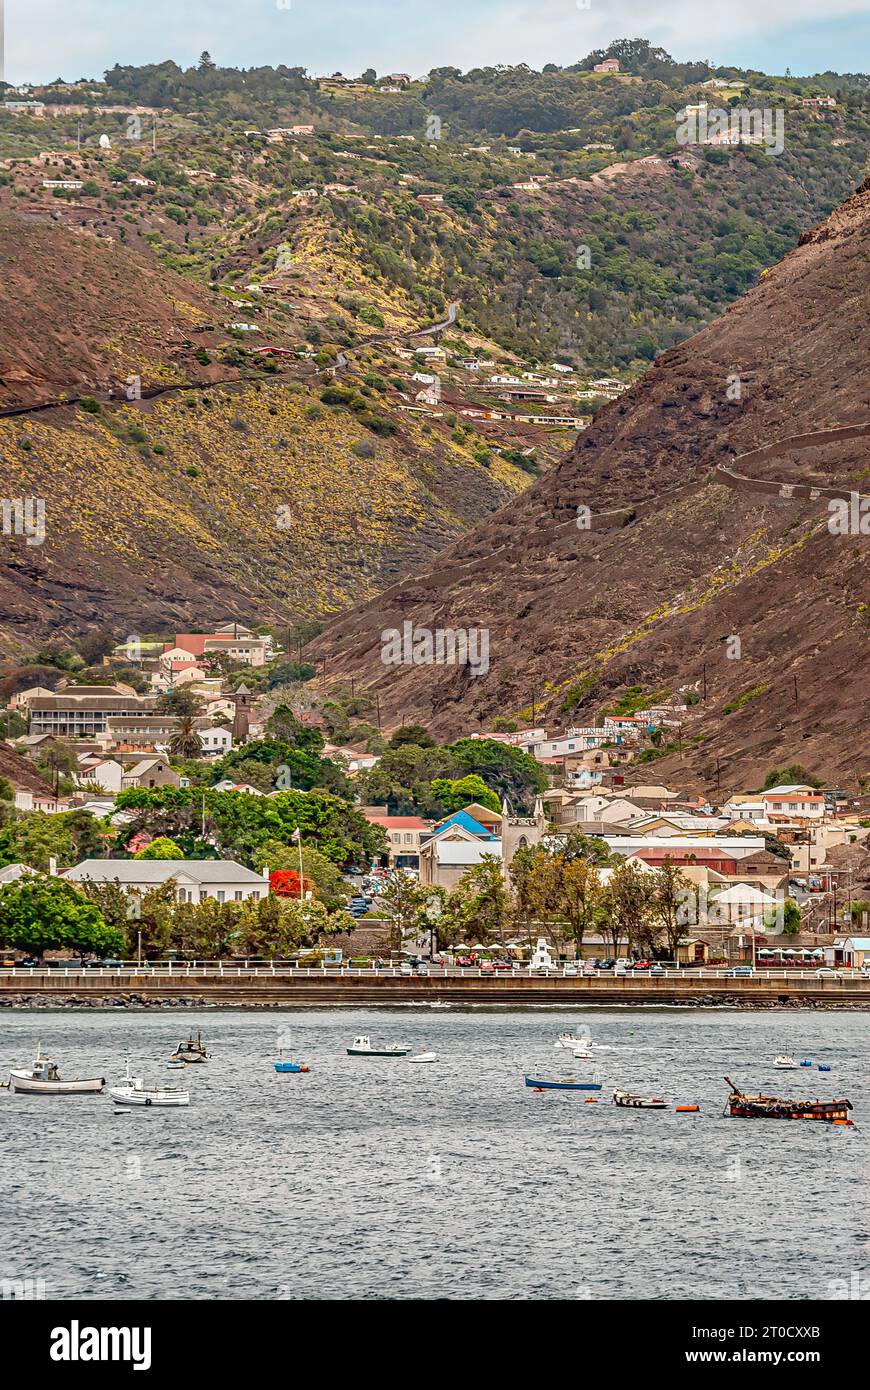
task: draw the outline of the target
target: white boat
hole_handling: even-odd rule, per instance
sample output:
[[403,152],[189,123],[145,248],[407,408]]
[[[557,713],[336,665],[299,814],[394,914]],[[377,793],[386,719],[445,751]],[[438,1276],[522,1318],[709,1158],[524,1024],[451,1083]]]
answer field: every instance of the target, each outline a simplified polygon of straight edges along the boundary
[[560,1034],[558,1039],[554,1046],[557,1048],[562,1048],[571,1050],[591,1047],[591,1040],[587,1037],[579,1037],[567,1032]]
[[785,1055],[775,1057],[773,1065],[775,1069],[791,1070],[795,1070],[799,1069],[799,1064],[793,1057]]
[[166,1063],[167,1068],[172,1069],[185,1069],[187,1063],[184,1061],[173,1056]]
[[434,1063],[438,1061],[438,1055],[434,1052],[424,1052],[424,1053],[413,1055],[407,1058],[409,1063]]
[[435,1009],[449,1009],[452,1007],[450,1003],[436,1000],[430,1003],[428,1007]]
[[120,1106],[169,1107],[188,1106],[190,1102],[190,1094],[188,1090],[175,1087],[145,1087],[142,1077],[134,1077],[130,1075],[129,1062],[127,1060],[125,1077],[113,1087],[109,1088],[109,1094],[115,1104]]
[[594,1055],[589,1046],[581,1045],[573,1049],[573,1058],[580,1060],[595,1060]]
[[11,1091],[24,1094],[44,1094],[53,1095],[76,1094],[96,1094],[102,1092],[106,1084],[105,1078],[62,1081],[55,1062],[41,1055],[39,1046],[37,1046],[37,1054],[30,1069],[11,1069],[9,1083]]
[[346,1049],[347,1055],[354,1056],[405,1057],[410,1050],[408,1046],[395,1045],[373,1046],[369,1035],[359,1035],[353,1039],[353,1044]]

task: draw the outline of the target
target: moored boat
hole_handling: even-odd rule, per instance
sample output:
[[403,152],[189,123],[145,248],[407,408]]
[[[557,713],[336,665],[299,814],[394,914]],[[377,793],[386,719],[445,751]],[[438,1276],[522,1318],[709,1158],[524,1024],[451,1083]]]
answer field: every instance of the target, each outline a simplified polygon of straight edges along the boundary
[[773,1063],[774,1069],[791,1070],[797,1070],[799,1065],[795,1058],[787,1055],[780,1055],[775,1058]]
[[546,1090],[550,1089],[567,1090],[601,1091],[601,1081],[584,1081],[573,1078],[556,1078],[546,1079],[534,1078],[526,1075],[524,1079],[526,1086],[538,1090]]
[[179,1043],[171,1056],[171,1060],[189,1063],[203,1063],[209,1059],[210,1055],[202,1041],[201,1030],[197,1030],[196,1038],[191,1037],[184,1043]]
[[829,1101],[792,1100],[758,1094],[752,1095],[741,1092],[732,1080],[726,1076],[726,1081],[732,1089],[726,1107],[731,1117],[785,1119],[807,1119],[825,1122],[852,1125],[848,1112],[852,1110],[851,1102],[846,1099],[836,1099]]
[[97,1078],[77,1080],[62,1080],[56,1062],[41,1055],[40,1047],[37,1045],[37,1054],[30,1069],[10,1069],[9,1087],[12,1092],[27,1094],[65,1095],[70,1094],[97,1094],[103,1091],[106,1084],[105,1078]]
[[290,1073],[294,1074],[307,1073],[311,1070],[307,1064],[290,1060],[283,1060],[283,1050],[279,1048],[279,1059],[274,1064],[274,1070],[279,1073]]
[[410,1063],[434,1063],[438,1061],[438,1055],[433,1051],[429,1051],[409,1056],[407,1060]]
[[408,1046],[396,1045],[373,1046],[369,1035],[359,1035],[354,1038],[352,1045],[346,1049],[348,1056],[405,1057],[410,1050]]
[[580,1060],[594,1060],[594,1054],[587,1046],[581,1045],[573,1049],[573,1058]]
[[579,1037],[569,1032],[562,1032],[554,1046],[557,1048],[562,1048],[570,1050],[579,1049],[587,1049],[590,1045],[590,1041],[588,1037]]
[[668,1109],[668,1103],[659,1097],[643,1096],[636,1095],[619,1090],[613,1091],[612,1103],[619,1107],[628,1108],[659,1109]]
[[142,1077],[131,1076],[128,1059],[125,1076],[114,1086],[109,1088],[109,1094],[114,1104],[121,1106],[162,1107],[176,1107],[190,1105],[190,1094],[188,1090],[175,1087],[146,1087]]

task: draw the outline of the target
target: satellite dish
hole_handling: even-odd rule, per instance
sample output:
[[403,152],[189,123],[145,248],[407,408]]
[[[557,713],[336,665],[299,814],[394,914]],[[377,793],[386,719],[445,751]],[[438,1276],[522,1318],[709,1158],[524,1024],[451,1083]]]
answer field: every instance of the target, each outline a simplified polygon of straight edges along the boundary
[[102,134],[99,138],[99,145],[101,149],[111,149],[111,142],[109,136],[106,134]]

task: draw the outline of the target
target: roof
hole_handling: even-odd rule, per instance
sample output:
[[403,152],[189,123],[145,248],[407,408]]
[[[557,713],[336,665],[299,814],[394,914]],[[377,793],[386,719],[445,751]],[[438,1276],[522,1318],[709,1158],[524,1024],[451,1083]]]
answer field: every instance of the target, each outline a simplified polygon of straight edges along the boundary
[[172,878],[181,876],[190,881],[204,885],[223,884],[229,882],[240,884],[264,884],[262,876],[232,860],[117,860],[87,859],[62,873],[62,877],[78,882],[86,879],[93,882],[112,882],[116,880],[122,885],[140,883],[160,885]]
[[428,824],[418,816],[398,816],[382,815],[366,813],[365,818],[368,822],[389,829],[414,829],[425,830],[430,828]]
[[741,904],[750,903],[770,905],[775,905],[778,899],[746,883],[739,883],[717,894],[713,902],[717,904]]
[[496,837],[484,826],[465,810],[460,810],[438,823],[437,830],[439,834],[448,827],[457,826],[480,838],[492,840]]

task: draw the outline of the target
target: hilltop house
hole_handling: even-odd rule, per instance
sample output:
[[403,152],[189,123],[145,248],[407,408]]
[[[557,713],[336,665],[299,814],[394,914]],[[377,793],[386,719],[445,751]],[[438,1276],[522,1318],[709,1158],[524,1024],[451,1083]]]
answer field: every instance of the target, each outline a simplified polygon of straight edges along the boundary
[[593,72],[600,73],[618,73],[620,70],[620,64],[618,59],[610,57],[593,66]]

